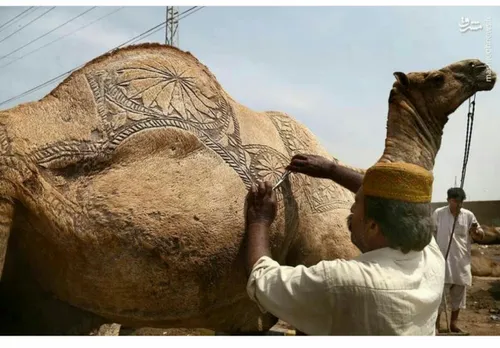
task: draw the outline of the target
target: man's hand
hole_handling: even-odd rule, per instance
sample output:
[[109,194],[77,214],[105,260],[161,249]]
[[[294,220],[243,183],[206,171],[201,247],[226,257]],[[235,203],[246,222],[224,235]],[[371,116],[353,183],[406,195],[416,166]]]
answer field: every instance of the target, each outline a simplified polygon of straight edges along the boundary
[[482,240],[484,237],[484,231],[479,231],[478,229],[478,225],[477,223],[473,223],[469,231],[471,235],[472,235],[474,239],[478,240]]
[[270,226],[273,222],[276,216],[277,208],[277,201],[275,193],[272,189],[272,184],[269,182],[260,182],[260,183],[252,185],[247,195],[246,200],[247,205],[246,212],[246,226],[257,223],[261,223]]
[[291,162],[286,169],[292,172],[301,173],[313,177],[333,180],[333,181],[354,193],[358,192],[362,185],[364,175],[352,169],[342,166],[331,160],[317,155],[305,154],[298,154],[293,156]]
[[300,173],[319,178],[326,178],[331,179],[335,163],[327,158],[322,157],[318,155],[306,154],[298,154],[292,157],[291,162],[286,169],[291,171]]
[[262,183],[262,182],[257,185],[253,184],[247,195],[246,200],[246,234],[247,240],[246,265],[247,275],[250,275],[253,267],[258,260],[263,256],[271,257],[269,242],[269,228],[275,219],[277,210],[277,203],[276,196],[272,188],[272,184],[268,182]]

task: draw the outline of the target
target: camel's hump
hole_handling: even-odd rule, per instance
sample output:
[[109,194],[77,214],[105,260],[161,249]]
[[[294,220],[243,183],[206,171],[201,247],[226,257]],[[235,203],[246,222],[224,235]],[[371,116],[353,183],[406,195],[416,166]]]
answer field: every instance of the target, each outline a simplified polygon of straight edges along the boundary
[[[113,76],[124,85],[130,83],[141,85],[137,91],[143,94],[140,88],[144,86],[148,91],[152,88],[149,84],[164,77],[171,78],[174,82],[177,78],[185,80],[196,80],[196,88],[210,94],[224,91],[211,71],[189,52],[181,50],[172,46],[155,43],[146,43],[128,46],[111,51],[93,59],[80,68],[71,73],[68,77],[48,94],[53,96],[58,97],[62,89],[67,90],[81,75],[89,76],[102,75]],[[204,84],[207,88],[202,88]]]

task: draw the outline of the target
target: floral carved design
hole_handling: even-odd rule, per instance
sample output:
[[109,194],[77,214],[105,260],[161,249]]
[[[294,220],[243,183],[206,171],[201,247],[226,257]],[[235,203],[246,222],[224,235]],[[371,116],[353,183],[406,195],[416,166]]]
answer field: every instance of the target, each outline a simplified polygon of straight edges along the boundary
[[[86,75],[89,86],[92,91],[101,123],[92,141],[66,141],[54,143],[37,150],[31,156],[39,164],[47,168],[61,168],[71,165],[92,165],[110,158],[116,148],[128,138],[139,132],[150,129],[168,127],[178,128],[192,133],[206,146],[214,152],[237,173],[247,188],[258,180],[265,180],[274,183],[278,181],[293,155],[300,152],[307,152],[306,136],[293,120],[278,113],[268,113],[280,136],[287,152],[287,156],[270,147],[256,144],[243,144],[241,138],[239,124],[232,107],[222,90],[215,80],[200,73],[199,66],[166,59],[158,59],[153,66],[142,62],[127,62],[115,70],[111,69],[91,72]],[[338,194],[333,184],[311,179],[303,175],[292,174],[289,179],[293,193],[305,196],[313,212],[322,212],[330,209]],[[279,200],[283,200],[283,188],[276,190]]]
[[[336,185],[331,181],[306,177],[303,183],[308,186],[308,190],[303,193],[308,201],[313,213],[321,213],[336,209],[349,209],[349,200],[344,196],[343,191],[338,189]],[[272,113],[267,113],[275,126],[286,148],[290,158],[299,153],[309,153],[308,147],[301,138],[306,138],[306,136],[291,118],[279,113]]]
[[[268,181],[275,184],[280,178],[289,162],[289,159],[281,153],[268,146],[262,145],[244,145],[244,149],[248,157],[247,164],[250,170],[253,181]],[[304,186],[304,181],[303,177],[293,174],[288,177],[294,194],[301,192]],[[283,186],[275,190],[278,201],[283,201]]]

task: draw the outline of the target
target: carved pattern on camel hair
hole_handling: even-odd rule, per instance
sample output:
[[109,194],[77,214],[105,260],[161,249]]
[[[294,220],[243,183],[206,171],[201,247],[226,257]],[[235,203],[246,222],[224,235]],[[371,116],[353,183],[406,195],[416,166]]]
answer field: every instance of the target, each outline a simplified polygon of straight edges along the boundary
[[[337,190],[330,180],[318,180],[304,175],[302,178],[307,185],[312,187],[310,195],[305,195],[311,208],[314,213],[320,213],[338,209],[351,208],[346,206],[346,202],[350,199]],[[269,112],[267,113],[275,126],[288,152],[290,158],[299,153],[307,153],[308,146],[300,139],[306,139],[308,138],[304,131],[293,123],[290,118],[275,112]],[[302,182],[299,187],[303,186]]]
[[[31,157],[41,166],[55,168],[83,160],[89,164],[94,165],[101,160],[108,158],[121,143],[134,134],[143,130],[155,128],[173,127],[185,130],[195,135],[202,143],[213,151],[236,172],[248,189],[252,183],[260,179],[276,182],[290,159],[295,154],[306,151],[307,147],[296,135],[302,130],[293,124],[287,116],[271,112],[266,113],[272,121],[281,138],[290,158],[271,147],[259,144],[242,144],[238,121],[231,106],[222,93],[215,88],[208,87],[201,91],[196,80],[185,71],[177,71],[173,66],[169,67],[163,65],[162,69],[145,64],[139,64],[133,67],[122,68],[115,71],[100,71],[87,74],[86,78],[95,99],[97,111],[103,125],[101,132],[94,134],[95,141],[68,141],[51,144],[35,152]],[[312,180],[304,176],[292,175],[290,180],[297,194],[305,196],[313,213],[321,213],[336,209],[348,208],[331,182],[324,180]],[[279,202],[283,200],[283,192],[280,188],[277,193]],[[305,185],[311,187],[311,194],[301,189]]]

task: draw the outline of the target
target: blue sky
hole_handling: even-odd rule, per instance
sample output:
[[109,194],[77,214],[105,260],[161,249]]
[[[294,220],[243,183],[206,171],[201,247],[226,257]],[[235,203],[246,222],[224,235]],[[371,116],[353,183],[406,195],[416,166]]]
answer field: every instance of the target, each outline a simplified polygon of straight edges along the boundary
[[[349,164],[366,168],[375,162],[383,151],[389,92],[394,80],[392,73],[437,69],[458,60],[469,58],[487,59],[485,50],[486,30],[460,33],[459,28],[460,17],[465,17],[484,23],[487,16],[492,18],[492,68],[498,69],[500,54],[496,52],[500,29],[496,30],[500,17],[500,7],[356,7],[206,7],[180,21],[180,48],[191,52],[215,74],[221,84],[235,100],[255,110],[278,110],[290,114],[312,130],[332,155]],[[163,7],[126,7],[118,12],[68,37],[0,70],[0,101],[4,101],[77,66],[95,57],[164,21],[165,12]],[[470,200],[500,200],[500,183],[495,174],[500,168],[498,133],[500,129],[500,86],[491,92],[478,94],[474,131],[465,187]],[[454,184],[455,176],[460,177],[465,136],[467,102],[452,115],[444,131],[443,143],[436,162],[433,201],[445,200],[447,189]],[[87,9],[83,7],[59,7],[0,44],[1,57]],[[99,7],[11,56],[0,60],[0,66],[115,9],[111,7]],[[0,30],[0,40],[49,8],[45,6],[30,14],[14,25]],[[54,88],[54,84],[2,107],[7,108],[26,101],[37,100]],[[23,8],[1,7],[0,12],[0,25],[20,12]],[[159,32],[139,42],[164,41],[164,31]]]

